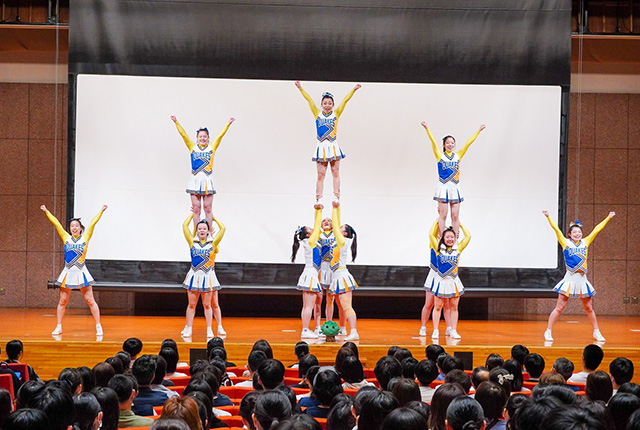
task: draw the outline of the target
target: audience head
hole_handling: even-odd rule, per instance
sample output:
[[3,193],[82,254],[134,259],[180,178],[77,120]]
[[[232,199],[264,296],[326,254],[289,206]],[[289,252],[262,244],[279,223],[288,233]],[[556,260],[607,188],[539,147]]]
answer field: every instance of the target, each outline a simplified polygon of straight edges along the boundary
[[119,403],[117,395],[113,389],[106,387],[96,387],[91,392],[96,398],[100,405],[102,412],[102,423],[101,430],[116,430],[118,426],[119,412]]
[[291,404],[292,410],[292,414],[300,413],[302,412],[301,408],[297,404],[297,399],[295,391],[290,387],[284,384],[281,384],[273,389],[283,393],[289,400]]
[[610,377],[605,371],[596,371],[588,374],[585,390],[587,396],[591,401],[602,400],[606,405],[613,393],[613,385]]
[[402,374],[402,367],[399,361],[393,357],[387,355],[382,357],[378,360],[374,369],[374,373],[379,383],[382,390],[386,390],[389,382],[392,378],[396,377],[400,377]]
[[428,422],[430,414],[430,408],[428,404],[424,402],[420,401],[411,401],[404,406],[417,412]]
[[45,429],[49,429],[49,421],[45,413],[38,409],[32,408],[22,408],[9,415],[5,420],[2,428],[5,430],[22,430]]
[[221,360],[222,360],[223,364],[226,364],[227,358],[227,353],[225,349],[223,348],[218,347],[211,349],[209,353],[208,358],[210,362],[217,358]]
[[125,340],[123,344],[122,349],[130,355],[131,359],[136,359],[138,354],[142,351],[143,345],[142,341],[138,338],[132,337]]
[[516,412],[525,401],[529,399],[527,395],[519,393],[509,396],[505,408],[505,419],[509,422],[511,418],[513,418]]
[[511,418],[515,423],[515,428],[519,430],[548,430],[542,427],[541,428],[541,423],[548,414],[555,409],[561,406],[560,400],[552,396],[551,396],[534,399],[533,398],[525,400],[520,407]]
[[285,367],[279,360],[271,359],[266,359],[258,366],[258,376],[261,384],[265,390],[270,390],[283,383],[285,371]]
[[640,399],[640,385],[639,385],[635,383],[628,382],[630,383],[625,383],[620,386],[617,392],[618,393],[628,393],[633,394],[639,397]]
[[346,383],[357,383],[362,381],[365,377],[363,368],[362,364],[359,359],[355,356],[347,356],[342,363],[341,370],[339,373]]
[[403,348],[399,348],[394,352],[393,357],[395,358],[400,362],[401,362],[406,358],[413,357],[411,352],[409,349]]
[[149,386],[155,375],[157,363],[156,356],[146,354],[141,356],[134,361],[132,368],[132,374],[136,379],[139,386],[142,387]]
[[290,402],[286,395],[279,391],[272,390],[265,392],[258,397],[256,401],[253,415],[255,427],[264,430],[269,430],[273,429],[282,421],[290,417],[292,411]]
[[395,352],[399,350],[402,347],[395,345],[393,345],[388,348],[387,353],[388,356],[394,356]]
[[123,404],[127,402],[132,398],[132,394],[134,390],[137,391],[134,386],[134,378],[124,375],[116,375],[108,382],[108,388],[112,389],[115,393],[117,397],[119,403]]
[[[381,425],[387,415],[392,411],[398,407],[398,401],[389,391],[378,391],[370,393],[364,397],[360,406],[360,412],[357,419],[359,430],[376,430],[381,428]],[[387,356],[386,357],[395,360],[393,357]]]
[[161,418],[154,421],[149,428],[149,430],[191,430],[188,424],[184,420],[176,418]]
[[196,402],[198,407],[199,416],[204,428],[207,429],[211,428],[213,423],[218,420],[215,416],[213,410],[213,400],[204,393],[199,391],[193,391],[186,396],[193,398]]
[[[318,366],[319,364],[318,360],[316,356],[312,354],[307,354],[300,358],[298,365],[298,377],[302,379],[306,377],[309,368],[313,366]],[[263,356],[262,360],[266,359],[266,355],[261,351],[255,351],[252,353],[260,354]],[[251,354],[249,358],[251,359]]]
[[483,366],[479,366],[474,368],[471,375],[471,379],[473,386],[477,389],[482,382],[489,381],[489,372],[487,368]]
[[626,393],[620,393],[613,396],[609,401],[607,405],[607,408],[614,422],[615,430],[625,430],[628,421],[630,417],[636,410],[640,410],[640,398],[634,395]]
[[74,424],[74,429],[83,430],[94,430],[98,428],[102,425],[102,412],[100,404],[94,395],[90,393],[81,393],[73,397],[75,411]]
[[562,375],[558,373],[554,372],[545,372],[540,376],[538,385],[544,386],[553,385],[562,385],[566,384],[566,381]]
[[71,394],[73,395],[81,391],[82,378],[80,373],[77,369],[73,368],[64,368],[60,373],[58,377],[58,381],[63,381],[67,386]]
[[310,353],[310,351],[308,343],[304,341],[300,341],[298,342],[297,342],[294,348],[294,352],[299,361],[303,356],[304,356]]
[[7,390],[3,388],[0,388],[0,429],[2,429],[3,424],[8,415],[12,412],[12,400],[11,393]]
[[485,419],[482,407],[477,401],[468,397],[459,397],[452,400],[446,411],[446,420],[447,428],[454,430],[479,430],[484,428]]
[[461,385],[465,391],[466,394],[468,394],[470,390],[471,386],[471,381],[470,376],[463,371],[459,369],[454,369],[446,374],[445,379],[445,383],[457,383]]
[[314,380],[311,396],[317,400],[321,406],[329,406],[333,398],[338,394],[343,392],[341,377],[334,371],[329,369],[325,369],[318,372]]
[[336,354],[334,365],[335,370],[339,375],[342,371],[342,365],[346,357],[355,357],[355,353],[351,349],[347,348],[341,348]]
[[414,371],[416,378],[422,386],[427,386],[433,382],[437,377],[439,373],[437,366],[435,362],[429,359],[426,359],[419,362],[416,366]]
[[526,370],[529,374],[531,378],[539,378],[543,371],[545,366],[545,362],[544,358],[540,355],[536,353],[530,353],[525,357],[524,362],[524,366]]
[[248,362],[247,366],[250,372],[252,373],[256,372],[260,364],[267,359],[266,354],[262,351],[258,350],[254,350],[250,352],[247,361]]
[[403,371],[402,376],[406,378],[413,379],[415,378],[415,368],[418,364],[418,360],[413,357],[407,357],[401,361],[401,363]]
[[365,386],[357,391],[353,399],[353,406],[355,415],[358,416],[360,415],[360,410],[363,402],[370,396],[372,396],[379,391],[376,387],[370,386]]
[[9,360],[18,360],[23,352],[23,343],[19,340],[13,340],[6,343],[5,349],[7,356]]
[[544,397],[554,397],[564,405],[569,405],[574,404],[579,400],[576,394],[569,386],[563,385],[555,385],[543,386],[539,384],[534,387],[531,394],[531,398],[536,399]]
[[511,388],[513,392],[522,391],[523,383],[523,377],[521,369],[519,365],[516,360],[510,359],[506,360],[502,367],[504,369],[508,371],[512,375],[511,384]]
[[413,379],[403,378],[399,378],[393,385],[391,391],[398,401],[400,408],[404,406],[408,403],[412,401],[421,401],[421,395],[419,387]]
[[456,369],[464,371],[464,365],[461,359],[454,356],[448,355],[443,358],[441,363],[440,368],[445,375],[452,371]]
[[406,430],[423,430],[427,428],[427,422],[423,416],[415,410],[405,407],[400,407],[390,412],[383,420],[381,430],[395,430],[399,429]]
[[313,382],[317,374],[320,370],[320,367],[316,365],[310,367],[307,371],[305,379],[308,381],[310,389],[313,385]]
[[119,359],[122,364],[123,370],[124,368],[124,373],[130,373],[131,361],[131,357],[129,353],[125,351],[119,351],[119,352],[115,354],[115,357]]
[[111,379],[116,373],[112,365],[106,362],[102,362],[95,365],[92,370],[95,380],[95,385],[101,387],[106,387]]
[[509,394],[497,384],[493,382],[488,381],[480,384],[480,385],[476,391],[475,396],[476,401],[480,404],[484,412],[485,417],[489,420],[497,420],[502,418],[505,407],[509,398]]
[[166,370],[167,374],[172,374],[176,372],[176,368],[179,360],[179,355],[177,350],[170,347],[166,347],[161,349],[158,356],[163,358],[166,363]]
[[551,411],[545,416],[540,424],[540,428],[546,430],[580,430],[584,429],[593,430],[609,430],[609,425],[606,420],[593,413],[588,409],[584,409],[576,406],[569,406],[571,407],[558,408]]
[[273,351],[270,345],[266,340],[262,339],[255,342],[252,348],[253,351],[258,350],[259,350],[263,351],[266,355],[268,359],[273,359]]
[[345,400],[338,402],[330,408],[327,418],[327,428],[333,430],[352,430],[356,423],[355,418],[353,415],[352,410],[353,401]]
[[344,343],[341,348],[346,348],[351,349],[354,353],[356,357],[359,357],[359,351],[357,346],[354,342],[348,341]]
[[511,348],[511,358],[517,361],[520,365],[522,369],[522,367],[524,363],[524,357],[529,354],[529,351],[527,347],[523,345],[517,344]]
[[220,381],[214,372],[206,371],[201,371],[192,376],[190,381],[188,385],[192,383],[196,384],[198,381],[202,381],[206,383],[209,387],[213,396],[216,396],[220,387]]
[[184,420],[187,424],[190,430],[199,430],[203,428],[198,408],[198,404],[192,397],[188,396],[179,397],[175,396],[168,399],[164,404],[161,415],[162,418],[178,418]]
[[504,389],[508,393],[512,393],[512,387],[513,375],[505,369],[499,367],[491,370],[489,374],[489,380],[496,383]]
[[75,412],[73,400],[70,391],[61,388],[60,384],[48,383],[43,386],[31,396],[26,407],[38,409],[44,412],[47,417],[50,430],[66,430],[72,423]]
[[80,373],[81,379],[82,388],[83,392],[90,392],[94,388],[96,384],[95,377],[91,369],[86,366],[82,366],[75,369]]
[[614,383],[619,386],[625,383],[630,382],[633,377],[634,372],[634,368],[633,363],[629,359],[622,357],[618,357],[612,361],[609,366],[609,372],[612,378]]
[[122,361],[119,357],[114,356],[106,359],[105,362],[112,366],[113,369],[115,374],[124,374],[125,372],[125,368]]
[[21,385],[18,391],[16,398],[16,409],[25,408],[28,402],[32,395],[45,385],[42,381],[34,380],[30,380]]
[[603,350],[599,346],[594,344],[590,344],[584,348],[582,358],[583,358],[584,368],[592,371],[597,369],[603,360],[604,354]]
[[441,354],[445,353],[445,350],[441,345],[431,344],[426,347],[425,352],[426,358],[436,363],[438,358]]
[[239,414],[242,418],[245,425],[248,429],[253,430],[256,428],[253,422],[252,415],[255,407],[256,399],[263,393],[256,391],[252,391],[246,394],[245,394],[240,403],[239,408]]
[[223,348],[224,350],[224,341],[222,338],[218,337],[214,337],[207,342],[207,357],[209,357],[211,351],[215,348]]
[[157,385],[161,385],[167,373],[166,368],[167,370],[167,364],[165,360],[160,356],[156,356],[157,363],[155,372],[154,377],[151,384]]
[[563,376],[567,381],[571,377],[575,369],[574,363],[564,357],[560,357],[554,362],[553,366],[553,370]]
[[490,371],[495,368],[500,367],[504,364],[504,359],[500,355],[496,353],[491,353],[493,354],[489,354],[487,358],[485,363],[485,367]]
[[640,410],[636,410],[630,417],[627,424],[626,430],[640,430]]
[[445,430],[445,421],[448,407],[455,398],[466,396],[463,388],[458,384],[445,383],[436,390],[433,396],[430,409],[429,428],[431,430]]

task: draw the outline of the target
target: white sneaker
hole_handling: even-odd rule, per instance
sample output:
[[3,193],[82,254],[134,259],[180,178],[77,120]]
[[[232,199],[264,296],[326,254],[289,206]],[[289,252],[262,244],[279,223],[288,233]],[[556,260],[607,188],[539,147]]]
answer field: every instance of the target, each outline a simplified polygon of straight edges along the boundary
[[431,338],[434,339],[439,339],[439,330],[434,330],[432,333]]
[[343,336],[347,335],[347,332],[346,327],[340,327],[340,331],[338,335]]
[[211,339],[211,338],[215,337],[213,331],[211,327],[207,327],[206,331],[206,335],[207,339]]
[[318,335],[309,329],[307,328],[308,329],[303,329],[303,331],[301,333],[301,338],[306,339],[317,339],[318,337]]
[[55,336],[58,335],[62,334],[62,325],[60,324],[59,323],[51,334]]
[[454,330],[450,327],[447,327],[445,332],[446,336],[451,336],[451,334]]
[[595,329],[593,332],[593,336],[597,342],[603,342],[606,340],[602,334],[601,333],[599,329]]
[[552,332],[550,329],[546,329],[544,333],[544,337],[545,341],[551,342],[554,340],[552,336]]
[[321,326],[316,326],[314,333],[319,337],[317,338],[325,337],[321,330]]
[[96,336],[103,336],[104,333],[101,324],[96,324]]
[[181,336],[186,338],[190,338],[192,335],[192,328],[188,326],[185,326],[185,327],[181,333]]
[[346,336],[344,340],[347,341],[351,341],[360,340],[359,335],[356,329],[352,329],[350,334],[347,336]]
[[224,330],[222,325],[218,325],[217,332],[218,336],[221,337],[228,335],[226,334],[228,333]]
[[449,331],[449,336],[454,339],[461,339],[461,337],[454,328]]
[[426,335],[426,326],[421,326],[419,333],[420,338],[421,337],[425,337]]

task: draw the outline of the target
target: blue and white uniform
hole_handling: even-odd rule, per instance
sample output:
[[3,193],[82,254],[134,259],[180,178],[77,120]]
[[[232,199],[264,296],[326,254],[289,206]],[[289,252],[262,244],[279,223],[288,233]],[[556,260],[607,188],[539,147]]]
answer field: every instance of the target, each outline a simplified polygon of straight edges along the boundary
[[350,248],[354,238],[349,238],[345,237],[345,245],[341,248],[336,246],[333,250],[332,267],[332,277],[329,289],[329,294],[340,294],[355,290],[358,286],[355,280],[346,267]]
[[458,297],[464,294],[464,287],[458,276],[458,266],[460,254],[456,246],[448,250],[443,244],[437,256],[436,273],[441,278],[438,282],[433,284],[431,291],[434,296],[444,298]]
[[317,146],[312,161],[321,162],[329,162],[341,159],[346,157],[339,145],[337,139],[337,130],[338,118],[333,111],[326,115],[323,111],[320,111],[317,116],[316,120],[317,140]]
[[561,281],[554,287],[554,291],[569,297],[591,297],[597,293],[591,283],[587,279],[587,262],[588,246],[583,239],[576,243],[571,240],[567,240],[566,246],[563,252],[567,272]]
[[437,269],[438,259],[435,250],[430,249],[430,263],[429,268],[430,266],[429,272],[424,284],[424,289],[431,292],[434,288],[442,279],[438,273]]
[[301,241],[305,256],[305,266],[302,273],[299,278],[296,289],[307,292],[318,293],[322,293],[322,288],[319,281],[319,269],[321,261],[320,252],[320,247],[317,246],[312,249],[309,243],[309,239],[306,238]]
[[319,250],[319,256],[314,259],[314,264],[320,274],[320,283],[323,288],[329,288],[332,282],[333,272],[338,266],[338,260],[334,257],[335,251],[337,248],[336,240],[333,232],[325,232],[321,232],[317,243],[317,247]]
[[448,154],[443,151],[437,165],[438,169],[439,182],[433,199],[440,202],[449,203],[458,203],[464,200],[459,184],[459,178],[460,158],[458,154],[454,152]]
[[192,291],[207,292],[220,290],[221,286],[217,278],[214,270],[216,254],[211,240],[209,239],[203,243],[195,239],[190,249],[191,257],[191,267],[183,283],[184,288]]
[[212,169],[214,157],[214,151],[211,145],[211,143],[203,148],[197,145],[192,149],[190,154],[191,164],[191,171],[192,175],[189,180],[186,192],[190,194],[201,195],[208,195],[216,193],[213,182]]
[[85,260],[88,244],[82,235],[75,238],[69,234],[65,241],[64,245],[65,267],[60,274],[55,283],[55,284],[61,288],[77,289],[91,286],[95,283],[93,278],[86,267]]

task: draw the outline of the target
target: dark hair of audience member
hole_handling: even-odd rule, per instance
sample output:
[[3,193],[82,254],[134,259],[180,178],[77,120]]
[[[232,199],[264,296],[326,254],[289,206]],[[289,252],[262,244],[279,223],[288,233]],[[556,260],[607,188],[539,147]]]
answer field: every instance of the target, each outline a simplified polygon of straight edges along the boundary
[[73,397],[75,412],[74,421],[73,419],[74,430],[93,430],[96,422],[97,421],[101,422],[102,418],[101,407],[98,401],[94,395],[90,393],[80,393]]
[[129,400],[134,389],[137,391],[137,382],[135,387],[134,384],[135,380],[132,376],[124,375],[116,375],[108,382],[108,388],[112,389],[115,393],[117,397],[118,403],[124,403]]
[[148,430],[190,430],[189,426],[184,420],[177,418],[161,418],[154,421],[151,425]]
[[471,377],[472,385],[477,389],[481,383],[489,380],[489,373],[488,369],[484,366],[479,366],[474,368],[472,372]]
[[291,404],[293,414],[302,413],[301,407],[297,405],[297,399],[295,391],[290,387],[284,384],[281,384],[273,389],[281,392],[286,395],[289,400]]
[[207,342],[207,357],[209,357],[209,355],[212,349],[217,348],[224,348],[224,341],[222,338],[218,337],[214,337]]
[[413,357],[407,357],[401,361],[401,365],[403,370],[402,376],[406,378],[414,379],[415,377],[415,368],[418,364],[418,360]]
[[307,381],[308,381],[310,386],[309,388],[312,390],[313,384],[313,382],[317,374],[320,370],[320,366],[316,365],[312,366],[308,369],[305,377]]
[[441,354],[445,353],[445,349],[442,346],[434,344],[430,344],[432,345],[428,345],[425,349],[425,354],[426,358],[436,363],[438,358]]
[[80,373],[81,378],[82,390],[84,392],[90,392],[95,386],[95,377],[92,371],[88,366],[82,366],[75,369]]
[[131,361],[131,356],[128,352],[124,351],[120,351],[115,354],[115,357],[119,359],[121,361],[124,372],[126,374],[130,373]]
[[99,403],[103,413],[101,430],[117,430],[119,415],[119,403],[117,395],[113,389],[106,387],[96,387],[91,392],[95,397]]
[[264,391],[264,387],[260,384],[258,372],[257,371],[253,374],[252,379],[252,388],[257,391]]
[[608,430],[614,430],[614,426],[612,418],[608,411],[604,402],[600,401],[592,401],[585,397],[580,397],[577,402],[575,406],[579,407],[579,408],[588,410],[593,417],[602,422],[603,422],[607,429]]
[[172,397],[167,400],[162,408],[161,417],[164,418],[179,418],[185,421],[191,430],[199,430],[203,428],[202,422],[201,421],[197,402],[191,396],[184,396],[182,397]]
[[621,384],[617,392],[618,393],[626,393],[633,394],[639,397],[640,399],[640,385],[630,382],[628,383]]
[[540,355],[536,353],[531,353],[524,357],[524,366],[526,370],[529,374],[531,379],[532,378],[538,379],[543,372],[545,367],[545,362],[544,358]]
[[430,408],[429,404],[426,403],[421,401],[411,401],[404,406],[417,412],[428,422],[430,414]]
[[376,430],[380,429],[383,421],[390,412],[398,407],[398,401],[393,394],[387,391],[378,391],[366,396],[363,400],[360,407],[360,413],[358,417],[358,430]]
[[30,380],[21,385],[18,391],[16,398],[16,410],[23,408],[25,408],[27,404],[30,397],[42,387],[44,386],[44,382],[37,380]]
[[[300,358],[298,365],[298,378],[305,378],[308,370],[312,366],[318,366],[319,364],[318,360],[316,356],[312,354],[307,354]],[[265,354],[260,351],[254,351],[255,354],[259,353],[263,355]]]
[[487,381],[480,384],[476,391],[474,399],[475,398],[481,406],[485,416],[488,421],[495,421],[503,418],[504,409],[509,398],[509,394],[497,384],[493,382]]
[[160,349],[161,350],[165,348],[171,348],[177,351],[178,350],[178,346],[176,341],[173,339],[170,338],[163,340],[161,344]]
[[490,371],[495,368],[500,367],[504,364],[504,360],[502,356],[496,353],[491,353],[493,354],[489,354],[485,362],[485,367]]
[[359,358],[359,351],[357,346],[354,342],[348,341],[341,346],[341,348],[348,348],[352,350],[355,354],[355,356]]
[[538,386],[561,385],[565,385],[566,381],[564,377],[560,374],[555,372],[545,372],[540,376]]
[[134,361],[132,368],[132,375],[136,378],[137,382],[140,387],[149,386],[155,375],[156,365],[157,359],[152,355],[147,354],[141,356]]
[[159,356],[156,356],[156,369],[152,383],[153,384],[161,385],[166,375],[167,364],[163,357]]
[[365,377],[363,367],[358,357],[354,356],[347,356],[342,363],[341,370],[339,374],[346,383],[358,383],[362,381]]
[[108,383],[111,379],[116,373],[112,365],[106,362],[102,362],[95,365],[92,370],[95,380],[95,386],[104,387],[108,386]]
[[586,395],[591,401],[602,400],[606,405],[613,393],[613,387],[610,376],[605,371],[596,371],[588,374],[585,389]]
[[[211,365],[209,361],[201,359],[199,359],[190,365],[189,372],[190,375],[194,375],[203,371],[210,371],[215,367]],[[215,371],[217,374],[217,367]]]
[[259,423],[263,430],[270,430],[274,428],[282,421],[288,418],[291,414],[291,403],[285,394],[281,392],[271,390],[273,391],[267,391],[258,397],[255,404],[254,413],[255,420]]
[[271,359],[267,359],[260,364],[257,371],[261,384],[265,390],[273,389],[278,385],[282,383],[284,379],[285,369],[284,365],[279,360]]
[[248,357],[247,362],[248,362],[247,366],[251,372],[256,372],[259,366],[263,361],[267,359],[266,355],[263,351],[255,350],[256,351],[251,351]]
[[284,421],[280,422],[274,427],[270,430],[322,430],[322,426],[311,416],[307,414],[297,414]]
[[445,375],[445,383],[457,383],[461,385],[465,391],[466,394],[468,394],[470,390],[471,386],[471,380],[469,375],[463,371],[459,369],[453,369]]
[[197,402],[199,416],[203,426],[204,430],[221,427],[222,421],[217,418],[213,412],[213,403],[211,399],[204,393],[199,391],[195,391],[188,394],[187,396],[192,398]]
[[122,349],[129,354],[132,359],[138,355],[142,351],[143,345],[142,341],[138,338],[132,337],[125,340],[123,344]]
[[338,394],[343,392],[341,377],[334,371],[329,369],[325,369],[317,373],[313,383],[313,389],[311,392],[311,397],[317,400],[321,406],[329,406],[333,398]]
[[404,406],[408,403],[412,401],[421,401],[421,395],[419,387],[413,379],[404,378],[400,378],[393,386],[392,392],[398,401],[400,408]]
[[298,359],[299,360],[304,356],[310,353],[310,351],[308,343],[304,341],[300,341],[298,342],[297,342],[294,348],[294,353]]
[[33,408],[22,408],[10,414],[4,421],[2,429],[5,430],[22,430],[45,429],[49,429],[49,423],[46,414],[40,410]]
[[341,374],[342,370],[342,365],[346,357],[354,357],[355,353],[351,349],[347,348],[341,348],[336,354],[334,364],[335,371],[339,374]]
[[384,419],[381,428],[383,430],[395,430],[399,429],[406,430],[425,430],[427,427],[427,422],[421,414],[414,410],[406,407],[400,407],[390,412]]
[[220,358],[223,362],[224,363],[226,363],[227,357],[227,353],[225,349],[223,348],[217,347],[210,350],[208,357],[209,361],[211,361],[216,358]]
[[183,392],[183,396],[188,395],[193,392],[196,391],[202,392],[208,396],[212,401],[215,395],[212,390],[209,384],[203,379],[194,379],[192,378],[184,389]]
[[9,360],[18,360],[19,355],[23,352],[23,343],[19,340],[12,340],[6,343],[5,349],[7,356]]
[[559,357],[561,358],[557,358],[553,365],[553,369],[558,373],[562,375],[567,381],[572,375],[575,369],[573,362],[563,357]]
[[529,352],[528,348],[526,346],[519,344],[515,344],[511,349],[511,357],[519,363],[522,369],[524,358]]
[[558,400],[564,405],[570,405],[574,404],[579,400],[576,394],[569,386],[563,385],[552,385],[546,386],[538,384],[534,388],[531,394],[531,398],[536,399],[550,396],[554,397]]
[[377,362],[375,366],[374,371],[375,376],[379,383],[382,390],[386,390],[389,382],[392,378],[396,377],[400,377],[402,374],[402,367],[399,361],[392,357],[387,355],[380,358]]
[[218,372],[213,372],[220,381],[219,386],[228,386],[233,385],[226,371],[226,367],[225,362],[218,357],[215,357],[210,363],[212,367],[211,371],[212,370],[217,368]]
[[513,377],[511,381],[511,388],[512,392],[517,392],[522,391],[523,387],[523,378],[522,371],[517,361],[512,359],[508,359],[503,364],[502,368],[508,371]]
[[34,408],[43,411],[47,417],[50,430],[66,430],[72,423],[75,412],[74,403],[70,392],[62,388],[65,384],[56,384],[49,382],[32,395],[27,404],[27,408]]
[[450,356],[450,355],[446,353],[443,353],[439,355],[435,361],[441,373],[445,373],[444,372],[442,369],[442,364],[445,358]]
[[510,372],[500,367],[498,367],[491,370],[489,374],[489,380],[496,383],[504,389],[508,393],[512,393],[512,382],[513,376]]
[[429,430],[445,430],[445,420],[448,406],[455,398],[465,396],[465,391],[458,383],[445,383],[438,388],[434,393],[430,407]]
[[220,387],[220,383],[218,378],[213,372],[207,371],[202,371],[192,376],[190,382],[204,381],[210,388],[214,398],[218,393]]
[[453,430],[480,430],[485,425],[485,419],[483,410],[479,403],[475,400],[465,396],[453,399],[446,411],[446,417],[447,427]]
[[410,350],[402,347],[400,348],[394,352],[393,357],[397,359],[400,362],[406,358],[413,357],[413,356]]
[[273,351],[270,345],[266,340],[262,339],[255,342],[252,348],[252,351],[256,350],[260,350],[264,352],[267,356],[268,359],[273,359]]
[[414,370],[415,376],[417,378],[421,386],[428,386],[438,377],[439,373],[438,368],[435,362],[426,358],[425,360],[419,361]]
[[393,357],[396,351],[397,351],[402,347],[395,345],[393,345],[388,348],[387,353],[388,356],[392,356]]
[[617,357],[610,363],[609,368],[609,372],[615,383],[619,386],[625,383],[630,382],[633,377],[634,371],[634,366],[632,361],[624,357]]
[[11,393],[7,390],[3,388],[0,388],[0,430],[4,422],[7,417],[12,411],[12,400]]
[[597,369],[601,363],[604,356],[604,352],[599,346],[594,344],[590,344],[584,348],[582,357],[584,362],[584,366],[586,369],[593,370]]
[[356,422],[351,409],[353,404],[353,401],[341,401],[334,404],[330,409],[327,418],[327,430],[352,430]]
[[365,399],[369,396],[373,395],[379,391],[377,387],[371,386],[364,386],[357,391],[353,399],[353,406],[356,416],[360,415],[360,409]]
[[588,409],[584,409],[579,406],[569,406],[571,407],[558,408],[549,412],[549,414],[544,418],[540,424],[540,428],[546,430],[580,430],[584,429],[593,430],[609,430],[610,426],[604,417],[600,417],[594,414]]
[[445,375],[451,371],[457,369],[464,371],[464,364],[460,358],[453,356],[449,355],[444,357],[440,366],[441,370]]
[[172,374],[176,372],[177,364],[179,360],[179,355],[177,350],[169,347],[165,347],[160,350],[158,356],[163,358],[166,363],[166,371],[168,374]]
[[66,383],[69,388],[71,394],[74,395],[82,383],[82,378],[80,373],[77,369],[73,368],[65,368],[59,373],[58,380]]
[[250,430],[256,430],[252,419],[252,415],[255,407],[256,399],[263,393],[256,391],[251,391],[244,395],[240,403],[239,408],[239,414],[243,419],[245,423]]
[[506,427],[509,430],[513,430],[514,428],[512,419],[516,412],[525,401],[529,398],[526,394],[517,393],[508,397],[505,408],[506,409],[505,413]]
[[624,430],[630,417],[635,411],[640,409],[640,398],[632,394],[626,393],[617,393],[608,401],[607,408],[613,420],[615,426],[615,430]]
[[111,365],[116,375],[117,374],[123,374],[125,373],[125,369],[124,367],[121,359],[115,356],[106,359],[105,362]]
[[531,398],[524,401],[511,418],[514,422],[511,428],[519,430],[545,430],[540,425],[543,419],[552,411],[562,405],[558,399],[552,396],[543,397],[535,399]]
[[640,430],[640,410],[636,410],[630,417],[627,424],[626,430]]

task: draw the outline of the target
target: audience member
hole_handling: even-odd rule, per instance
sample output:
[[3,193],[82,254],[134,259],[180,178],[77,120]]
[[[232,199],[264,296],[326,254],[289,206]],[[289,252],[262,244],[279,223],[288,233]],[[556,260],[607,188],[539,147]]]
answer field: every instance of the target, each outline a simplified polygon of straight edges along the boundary
[[602,400],[606,405],[613,393],[613,387],[611,378],[605,371],[597,370],[588,374],[585,390],[587,396],[591,401]]
[[[20,361],[23,356],[24,348],[23,343],[19,340],[13,340],[6,343],[5,350],[8,358],[6,362],[9,363],[21,363]],[[34,370],[30,365],[27,365],[29,380],[39,380],[38,376]]]
[[140,427],[151,424],[153,420],[149,418],[140,415],[146,415],[148,416],[153,415],[153,407],[147,404],[139,406],[140,416],[133,411],[132,406],[138,390],[137,383],[135,379],[130,376],[124,375],[115,375],[109,383],[107,388],[111,388],[117,395],[119,406],[118,428]]
[[157,361],[154,355],[142,355],[133,362],[132,371],[132,376],[136,379],[138,386],[138,393],[134,400],[132,407],[133,412],[137,414],[143,414],[142,409],[146,406],[163,406],[168,397],[165,393],[152,390],[150,386],[155,374]]
[[610,373],[613,385],[613,391],[614,395],[622,384],[630,382],[633,377],[634,372],[634,368],[633,364],[629,359],[622,357],[618,357],[612,361],[609,366],[609,373]]
[[568,380],[568,382],[586,384],[587,376],[598,368],[601,363],[604,356],[604,353],[598,345],[590,344],[584,348],[582,357],[583,367],[581,371],[572,375]]
[[524,366],[529,375],[528,381],[533,382],[538,382],[540,377],[544,370],[545,365],[545,361],[543,357],[536,353],[529,353],[524,359]]
[[400,377],[402,374],[402,367],[399,361],[393,357],[387,355],[382,357],[378,360],[374,369],[374,373],[379,384],[382,390],[386,390],[389,382],[392,378],[396,377]]
[[100,405],[103,414],[102,417],[102,423],[101,430],[115,430],[118,428],[119,414],[119,403],[117,395],[113,389],[106,387],[95,387],[91,392],[96,398]]
[[421,395],[421,400],[426,403],[430,403],[435,391],[435,389],[429,386],[437,377],[439,372],[436,364],[432,360],[426,359],[418,363],[415,369],[415,376],[419,383],[419,387]]
[[127,352],[129,354],[132,364],[136,360],[138,355],[142,351],[143,345],[142,341],[138,338],[132,337],[125,340],[122,347],[123,351]]

